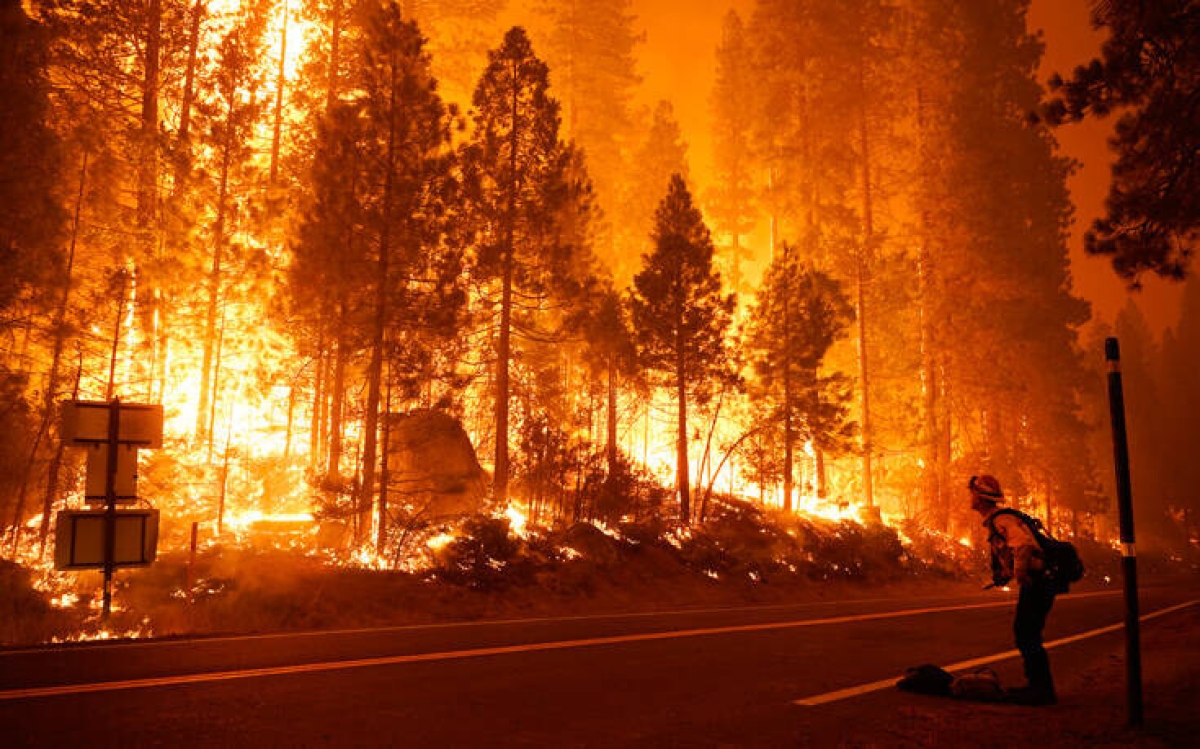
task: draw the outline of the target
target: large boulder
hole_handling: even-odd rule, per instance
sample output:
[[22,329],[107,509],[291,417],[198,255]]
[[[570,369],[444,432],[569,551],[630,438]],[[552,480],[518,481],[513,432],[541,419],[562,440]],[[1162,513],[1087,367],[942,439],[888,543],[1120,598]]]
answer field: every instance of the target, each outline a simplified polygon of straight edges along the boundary
[[599,566],[611,566],[621,561],[621,550],[618,542],[590,523],[579,522],[574,524],[566,530],[564,537],[564,544],[577,552],[584,558]]
[[470,514],[482,511],[487,488],[487,477],[479,463],[469,438],[459,421],[446,413],[430,409],[421,409],[409,413],[390,415],[387,461],[389,472],[389,493],[395,500],[409,505],[414,513],[428,520],[450,516]]

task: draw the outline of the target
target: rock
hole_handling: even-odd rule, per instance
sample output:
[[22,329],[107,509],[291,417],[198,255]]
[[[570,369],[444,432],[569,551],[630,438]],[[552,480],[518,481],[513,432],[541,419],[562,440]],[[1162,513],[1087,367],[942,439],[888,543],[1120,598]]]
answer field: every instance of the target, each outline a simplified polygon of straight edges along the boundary
[[612,565],[620,561],[620,550],[616,541],[591,524],[581,522],[575,524],[568,528],[564,536],[564,544],[580,553],[582,557],[599,566],[607,566]]
[[426,520],[482,512],[487,489],[486,475],[479,463],[472,445],[460,422],[446,413],[430,409],[420,409],[407,414],[391,414],[387,460],[391,501],[408,505],[414,514]]

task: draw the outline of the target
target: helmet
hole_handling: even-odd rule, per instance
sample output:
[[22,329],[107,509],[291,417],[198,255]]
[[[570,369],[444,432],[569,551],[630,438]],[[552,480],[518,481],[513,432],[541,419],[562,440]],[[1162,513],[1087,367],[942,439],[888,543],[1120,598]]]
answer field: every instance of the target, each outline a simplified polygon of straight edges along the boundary
[[998,480],[994,477],[990,475],[983,475],[979,476],[972,476],[967,486],[973,493],[993,502],[998,502],[1003,500],[1003,495]]

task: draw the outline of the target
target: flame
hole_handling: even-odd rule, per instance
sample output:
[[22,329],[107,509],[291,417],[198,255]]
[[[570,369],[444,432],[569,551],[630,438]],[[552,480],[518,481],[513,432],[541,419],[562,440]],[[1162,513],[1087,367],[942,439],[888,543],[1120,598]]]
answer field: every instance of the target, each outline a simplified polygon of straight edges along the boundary
[[315,522],[314,516],[308,512],[284,513],[265,513],[257,509],[253,509],[229,515],[225,520],[225,524],[234,529],[244,529],[255,523],[310,523]]
[[528,538],[529,533],[527,529],[527,516],[516,508],[515,504],[510,504],[503,513],[504,517],[508,518],[511,532],[519,538]]

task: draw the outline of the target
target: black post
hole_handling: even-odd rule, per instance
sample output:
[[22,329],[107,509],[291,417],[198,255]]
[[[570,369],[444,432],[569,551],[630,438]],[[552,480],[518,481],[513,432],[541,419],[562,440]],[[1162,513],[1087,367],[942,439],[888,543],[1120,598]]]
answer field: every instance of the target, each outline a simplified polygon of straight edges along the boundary
[[1120,360],[1119,344],[1117,338],[1109,337],[1104,344],[1108,366],[1108,386],[1118,501],[1125,605],[1127,704],[1128,721],[1131,726],[1140,726],[1143,721],[1143,707],[1136,555],[1131,485]]
[[186,584],[188,603],[191,604],[194,602],[193,590],[195,581],[194,571],[197,551],[198,531],[198,522],[193,521],[191,528],[191,535],[189,559],[186,571]]
[[116,503],[116,480],[118,463],[120,398],[113,398],[109,403],[108,448],[105,484],[106,488],[105,533],[103,600],[102,620],[107,621],[111,613],[112,591],[112,580],[115,567]]

